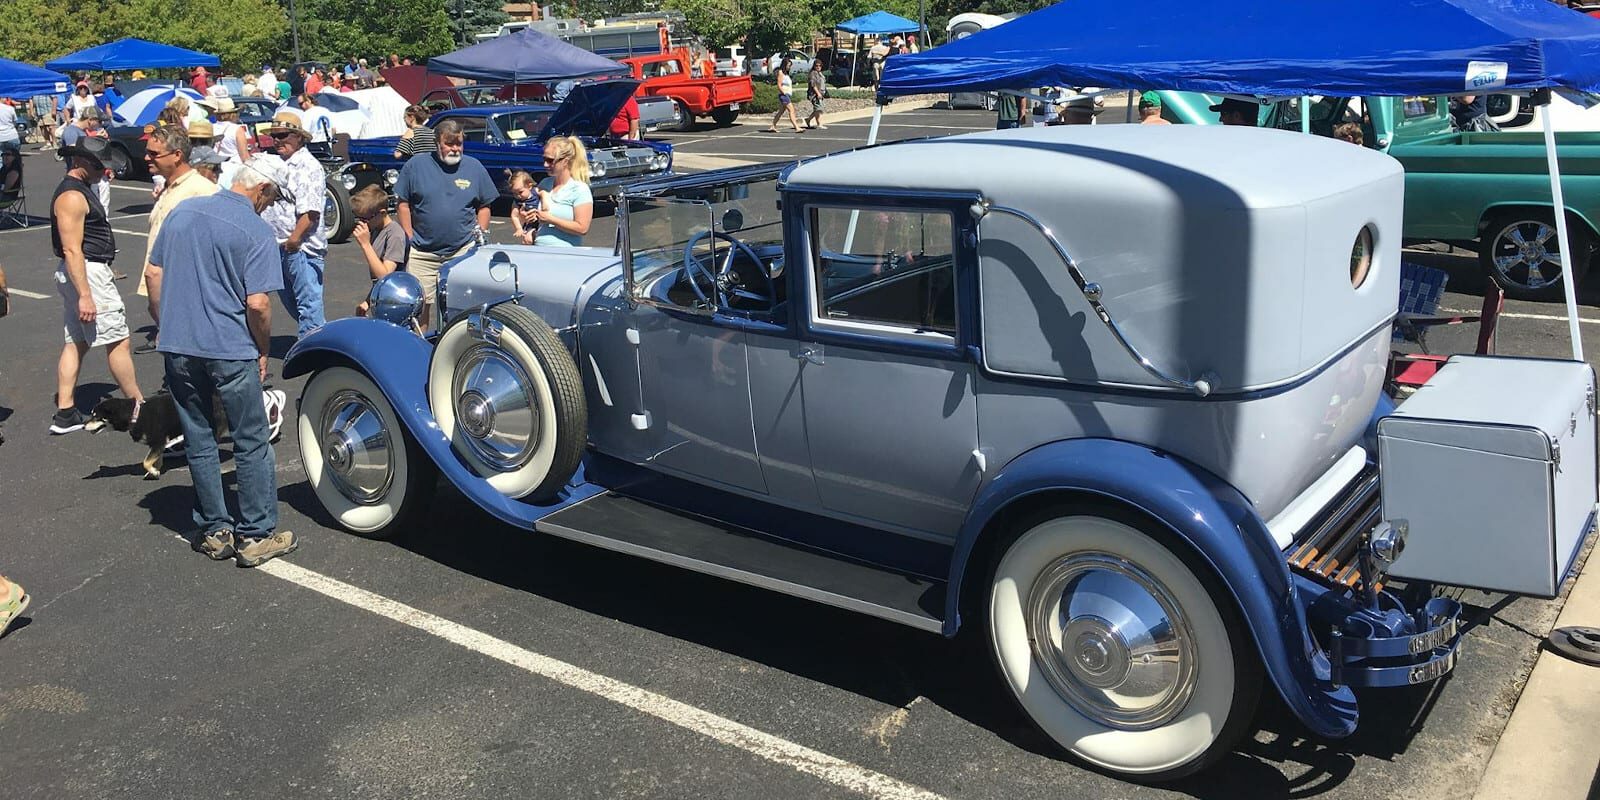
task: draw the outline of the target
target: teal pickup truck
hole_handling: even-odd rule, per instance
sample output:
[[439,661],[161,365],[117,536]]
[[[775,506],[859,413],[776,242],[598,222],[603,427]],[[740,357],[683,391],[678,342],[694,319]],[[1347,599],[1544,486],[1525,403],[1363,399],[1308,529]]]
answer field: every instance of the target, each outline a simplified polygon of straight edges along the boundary
[[[1454,133],[1445,96],[1397,98],[1314,98],[1310,106],[1310,131],[1331,137],[1336,126],[1350,121],[1362,125],[1365,146],[1383,150],[1403,164],[1406,174],[1403,236],[1408,240],[1438,240],[1478,250],[1481,267],[1514,298],[1536,300],[1560,300],[1562,259],[1555,233],[1553,209],[1542,134],[1535,132]],[[1556,134],[1573,251],[1574,279],[1581,282],[1591,265],[1600,242],[1600,133],[1577,132]],[[1217,115],[1207,108],[1214,101],[1201,94],[1164,92],[1164,115],[1176,123],[1217,124]],[[1299,99],[1263,106],[1260,125],[1301,131]]]

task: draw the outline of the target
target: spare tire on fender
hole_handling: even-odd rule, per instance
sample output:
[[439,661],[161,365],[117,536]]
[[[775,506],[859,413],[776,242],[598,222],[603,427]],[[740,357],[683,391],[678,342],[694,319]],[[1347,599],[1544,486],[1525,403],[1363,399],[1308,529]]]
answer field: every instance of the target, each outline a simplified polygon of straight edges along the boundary
[[581,461],[587,435],[587,414],[580,373],[571,355],[552,328],[530,310],[514,304],[501,304],[481,313],[465,314],[446,327],[436,344],[429,370],[428,398],[436,420],[464,462],[500,492],[512,498],[551,499],[566,485]]

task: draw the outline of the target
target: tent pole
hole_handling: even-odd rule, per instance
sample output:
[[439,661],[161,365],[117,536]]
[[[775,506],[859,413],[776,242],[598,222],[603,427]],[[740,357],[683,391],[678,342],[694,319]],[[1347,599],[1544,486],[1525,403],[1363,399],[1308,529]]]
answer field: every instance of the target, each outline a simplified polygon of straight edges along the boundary
[[[850,218],[844,242],[844,253],[850,253],[859,218],[860,210],[851,210]],[[871,146],[876,143],[883,107],[880,103],[875,105],[866,146]]]
[[1580,332],[1575,283],[1572,267],[1575,261],[1571,250],[1559,169],[1552,117],[1546,105],[1545,113],[1541,114],[1548,169],[1550,179],[1559,247],[1562,258],[1562,279],[1566,301],[1566,309],[1573,360],[1584,361]]

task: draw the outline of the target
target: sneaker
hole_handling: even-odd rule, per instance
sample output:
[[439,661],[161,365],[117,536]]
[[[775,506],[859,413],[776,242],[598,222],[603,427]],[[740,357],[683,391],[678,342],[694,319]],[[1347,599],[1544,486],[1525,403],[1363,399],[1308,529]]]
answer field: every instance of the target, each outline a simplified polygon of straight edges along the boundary
[[234,556],[236,552],[236,541],[232,529],[224,529],[204,535],[193,543],[192,547],[197,552],[203,553],[214,560],[223,560]]
[[140,355],[156,352],[158,344],[154,339],[147,339],[146,341],[136,346],[132,350],[133,354]]
[[298,543],[293,533],[285,530],[277,532],[269,536],[256,538],[240,539],[236,549],[236,562],[239,567],[253,567],[277,557],[289,554],[297,549]]
[[9,588],[6,596],[0,598],[0,636],[4,635],[7,630],[20,618],[31,602],[31,598],[16,582],[8,581]]
[[273,389],[263,390],[263,400],[269,427],[269,442],[275,442],[279,439],[283,418],[283,411],[286,406],[287,398],[283,391]]
[[85,426],[85,419],[75,406],[64,409],[58,409],[54,415],[49,430],[52,435],[62,435],[83,430]]

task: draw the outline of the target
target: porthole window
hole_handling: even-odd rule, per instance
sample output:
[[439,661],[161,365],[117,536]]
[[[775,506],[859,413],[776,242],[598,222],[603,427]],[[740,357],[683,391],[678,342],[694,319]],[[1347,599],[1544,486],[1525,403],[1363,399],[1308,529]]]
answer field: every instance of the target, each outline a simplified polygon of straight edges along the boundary
[[1350,278],[1352,287],[1359,289],[1365,282],[1371,269],[1373,253],[1373,233],[1370,225],[1362,228],[1358,233],[1352,248],[1350,259]]

